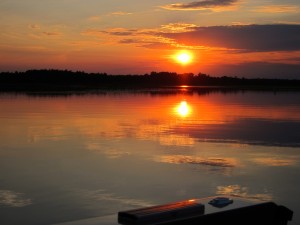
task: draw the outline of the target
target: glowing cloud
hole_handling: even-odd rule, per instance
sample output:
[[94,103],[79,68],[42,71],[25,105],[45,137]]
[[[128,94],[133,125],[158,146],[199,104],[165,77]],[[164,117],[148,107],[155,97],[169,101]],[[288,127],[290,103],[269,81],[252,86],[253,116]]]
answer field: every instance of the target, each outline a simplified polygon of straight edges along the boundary
[[170,31],[175,33],[179,32],[183,32],[192,31],[194,27],[195,29],[197,26],[198,25],[187,23],[168,23],[170,24],[161,25],[161,27],[163,30]]
[[112,15],[121,16],[134,14],[132,13],[120,11],[117,12],[113,12]]

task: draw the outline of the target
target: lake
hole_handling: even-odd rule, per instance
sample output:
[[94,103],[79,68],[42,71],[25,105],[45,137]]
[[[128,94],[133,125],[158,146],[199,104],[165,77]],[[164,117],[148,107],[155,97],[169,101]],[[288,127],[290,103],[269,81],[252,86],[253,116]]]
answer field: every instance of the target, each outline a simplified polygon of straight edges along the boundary
[[294,211],[294,218],[290,224],[300,224],[300,204],[299,200],[300,180],[300,92],[244,91],[206,91],[181,87],[176,89],[121,91],[100,91],[96,93],[26,94],[1,93],[0,101],[0,225],[47,225],[113,214],[121,210],[136,208],[195,198],[226,194],[272,202],[283,205]]

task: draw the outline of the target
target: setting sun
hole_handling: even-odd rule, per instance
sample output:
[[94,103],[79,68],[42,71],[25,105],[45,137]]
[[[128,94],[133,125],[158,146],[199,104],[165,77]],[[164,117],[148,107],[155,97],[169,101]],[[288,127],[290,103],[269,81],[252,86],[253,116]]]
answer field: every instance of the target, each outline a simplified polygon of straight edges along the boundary
[[184,65],[190,63],[192,60],[192,54],[188,52],[185,51],[183,52],[178,53],[175,57],[176,61]]

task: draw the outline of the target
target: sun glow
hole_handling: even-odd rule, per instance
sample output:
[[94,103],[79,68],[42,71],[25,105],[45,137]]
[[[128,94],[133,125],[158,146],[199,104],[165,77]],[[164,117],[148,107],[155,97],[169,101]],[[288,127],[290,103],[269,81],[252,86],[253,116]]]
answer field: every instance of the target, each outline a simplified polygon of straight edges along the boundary
[[178,115],[183,116],[181,117],[185,117],[189,115],[190,113],[190,108],[186,101],[183,101],[177,106],[176,110]]
[[175,55],[175,60],[179,63],[185,65],[189,63],[191,63],[192,59],[192,54],[190,52],[184,51],[183,52],[179,52],[179,53]]

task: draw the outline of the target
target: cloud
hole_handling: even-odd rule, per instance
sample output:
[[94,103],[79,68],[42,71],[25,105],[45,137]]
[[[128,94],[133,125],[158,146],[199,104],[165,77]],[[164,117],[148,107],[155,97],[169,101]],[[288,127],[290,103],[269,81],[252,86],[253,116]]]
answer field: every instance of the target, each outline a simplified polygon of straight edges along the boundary
[[130,39],[123,39],[119,41],[119,43],[126,44],[133,44],[140,43],[142,42],[138,39],[128,38]]
[[[176,33],[181,33],[191,31],[198,26],[194,24],[188,23],[170,23],[168,24],[164,24],[157,28],[149,29],[140,29],[130,28],[132,29],[117,27],[119,28],[111,28],[103,30],[99,29],[88,29],[80,33],[83,35],[92,36],[102,38],[106,35],[109,37],[105,39],[115,42],[117,44],[129,44],[134,45],[138,47],[142,47],[152,49],[166,49],[179,48],[184,47],[188,49],[195,48],[190,46],[183,46],[179,44],[175,41],[170,38],[165,37],[161,34]],[[199,49],[199,47],[196,48]]]
[[161,36],[172,39],[179,44],[190,46],[201,46],[225,48],[233,50],[238,50],[248,52],[278,51],[293,51],[300,50],[300,25],[273,24],[275,25],[250,25],[228,26],[195,27],[194,27],[192,31],[179,33],[161,33]]
[[27,26],[31,29],[38,30],[42,28],[37,24],[30,24]]
[[61,33],[57,32],[42,32],[44,35],[49,36],[61,36]]
[[[127,44],[134,45],[137,47],[141,47],[153,49],[162,49],[166,48],[169,49],[173,47],[179,45],[172,40],[161,36],[160,32],[166,31],[170,31],[169,28],[163,27],[165,28],[151,29],[138,29],[116,28],[112,28],[104,30],[94,29],[89,29],[80,33],[83,35],[91,36],[101,38],[103,38],[106,34],[107,36],[106,40],[108,40],[112,43],[119,44]],[[183,30],[184,28],[180,29]]]
[[172,33],[185,32],[192,31],[194,27],[195,29],[197,26],[198,25],[187,23],[168,23],[170,24],[161,25],[161,29],[165,31],[171,31]]
[[117,28],[113,28],[104,30],[94,29],[89,29],[82,32],[80,33],[84,35],[95,36],[102,36],[104,34],[115,36],[135,36],[138,32],[139,31],[135,29]]
[[188,3],[178,3],[161,6],[161,8],[169,10],[204,10],[211,9],[211,10],[220,8],[229,7],[235,5],[237,2],[237,0],[203,0],[201,1],[196,1]]
[[133,36],[137,34],[138,30],[136,29],[132,29],[118,28],[114,28],[112,29],[108,29],[104,31],[101,32],[103,33],[116,36]]
[[157,28],[149,29],[137,29],[131,28],[131,29],[119,27],[117,28],[111,28],[103,30],[91,29],[84,31],[84,33],[88,33],[93,32],[101,33],[118,36],[136,36],[147,35],[152,37],[155,36],[159,37],[162,33],[181,33],[185,32],[192,31],[197,28],[197,25],[189,23],[171,23],[167,24],[164,24]]
[[189,23],[169,23],[153,29],[117,28],[112,28],[103,30],[97,29],[90,29],[82,32],[81,34],[103,38],[103,35],[112,36],[107,39],[116,43],[137,45],[138,47],[153,48],[182,48],[200,50],[211,50],[224,51],[234,53],[265,52],[284,51],[295,51],[300,50],[300,25],[296,24],[283,24],[263,25],[249,24],[226,26],[218,26],[204,27]]
[[119,12],[115,12],[111,13],[111,15],[122,16],[134,14],[129,12],[117,11]]
[[295,13],[300,11],[299,7],[290,5],[270,5],[266,6],[262,6],[258,7],[253,10],[254,12],[267,13]]

